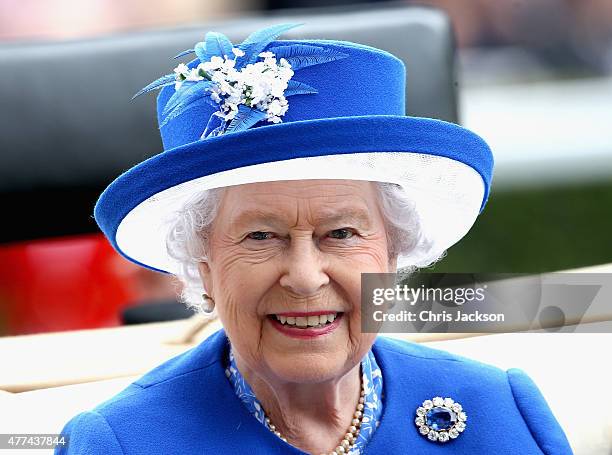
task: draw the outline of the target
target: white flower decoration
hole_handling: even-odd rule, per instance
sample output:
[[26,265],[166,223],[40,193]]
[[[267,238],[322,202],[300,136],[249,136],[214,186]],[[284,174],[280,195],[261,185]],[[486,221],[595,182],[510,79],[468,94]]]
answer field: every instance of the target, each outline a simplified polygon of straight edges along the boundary
[[288,108],[287,98],[296,95],[309,95],[318,93],[317,89],[303,82],[292,80],[294,72],[303,68],[343,59],[349,56],[338,50],[312,44],[279,44],[270,50],[265,50],[278,36],[300,24],[277,24],[251,33],[240,45],[234,46],[226,36],[217,32],[208,32],[204,40],[195,44],[193,48],[179,53],[176,58],[195,53],[199,62],[194,69],[183,63],[174,68],[174,72],[160,77],[138,91],[133,98],[154,90],[173,85],[175,90],[166,103],[161,112],[160,128],[197,106],[208,104],[218,105],[218,109],[207,121],[201,139],[231,132],[235,133],[248,129],[262,121],[280,123]]
[[[206,79],[211,80],[214,84],[207,89],[212,100],[219,104],[219,111],[214,114],[229,122],[237,115],[239,106],[243,105],[260,110],[265,113],[265,119],[272,123],[280,123],[288,108],[288,102],[284,95],[288,82],[294,74],[288,61],[282,57],[278,62],[273,52],[267,51],[258,55],[265,60],[247,65],[239,71],[235,69],[236,60],[228,57],[213,56],[209,61],[201,63],[195,68],[190,69],[183,63],[179,64],[174,70],[176,77],[176,86],[180,87],[184,81],[200,81]],[[236,47],[231,50],[236,58],[243,56],[244,52]]]

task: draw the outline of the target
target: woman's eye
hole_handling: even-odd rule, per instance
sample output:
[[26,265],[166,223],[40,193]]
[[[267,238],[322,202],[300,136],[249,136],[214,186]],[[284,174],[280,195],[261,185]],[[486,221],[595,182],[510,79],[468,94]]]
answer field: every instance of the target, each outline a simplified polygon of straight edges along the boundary
[[330,232],[329,236],[335,239],[346,239],[351,238],[354,234],[351,230],[344,228],[340,228],[342,229],[336,229]]
[[267,240],[271,238],[272,238],[272,233],[268,232],[256,231],[257,232],[252,232],[248,234],[247,238],[255,240]]

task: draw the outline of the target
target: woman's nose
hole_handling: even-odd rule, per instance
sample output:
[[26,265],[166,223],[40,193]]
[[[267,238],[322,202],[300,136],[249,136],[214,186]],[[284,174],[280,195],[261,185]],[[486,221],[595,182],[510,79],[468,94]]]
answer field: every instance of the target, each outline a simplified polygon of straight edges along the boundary
[[290,247],[285,258],[283,274],[280,280],[281,286],[299,296],[311,296],[317,294],[323,287],[329,283],[329,278],[325,270],[322,254],[316,245],[314,239],[310,238],[302,238],[298,239],[292,239]]

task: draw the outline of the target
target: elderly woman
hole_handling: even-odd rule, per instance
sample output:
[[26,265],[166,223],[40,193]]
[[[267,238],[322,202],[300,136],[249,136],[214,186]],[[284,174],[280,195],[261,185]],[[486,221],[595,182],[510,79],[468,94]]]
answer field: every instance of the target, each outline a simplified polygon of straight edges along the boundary
[[193,307],[218,314],[224,328],[192,349],[153,369],[110,400],[73,418],[63,430],[70,440],[61,453],[142,454],[250,453],[255,454],[352,453],[571,454],[568,442],[535,384],[521,370],[503,370],[418,345],[361,332],[361,273],[411,270],[434,262],[469,230],[487,201],[493,161],[487,144],[473,133],[450,123],[404,116],[405,68],[400,60],[383,51],[354,43],[324,40],[278,41],[278,36],[293,25],[278,25],[256,32],[235,48],[223,34],[208,33],[205,40],[181,55],[196,53],[196,58],[146,87],[140,93],[159,88],[158,114],[165,151],[126,172],[106,189],[95,208],[96,220],[119,253],[142,266],[176,275],[184,282],[183,297]]

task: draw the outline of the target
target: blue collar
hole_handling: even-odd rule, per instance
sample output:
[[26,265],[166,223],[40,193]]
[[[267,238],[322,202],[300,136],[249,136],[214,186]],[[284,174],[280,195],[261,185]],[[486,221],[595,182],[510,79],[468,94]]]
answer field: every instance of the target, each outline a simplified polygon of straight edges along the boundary
[[[366,394],[365,399],[362,422],[359,435],[355,444],[351,450],[349,455],[357,455],[362,453],[365,446],[371,438],[378,426],[383,412],[383,382],[382,373],[371,349],[361,361],[362,378]],[[250,387],[238,369],[231,348],[226,363],[225,374],[231,383],[236,394],[250,413],[263,425],[269,429],[268,425],[265,420],[264,410]]]

